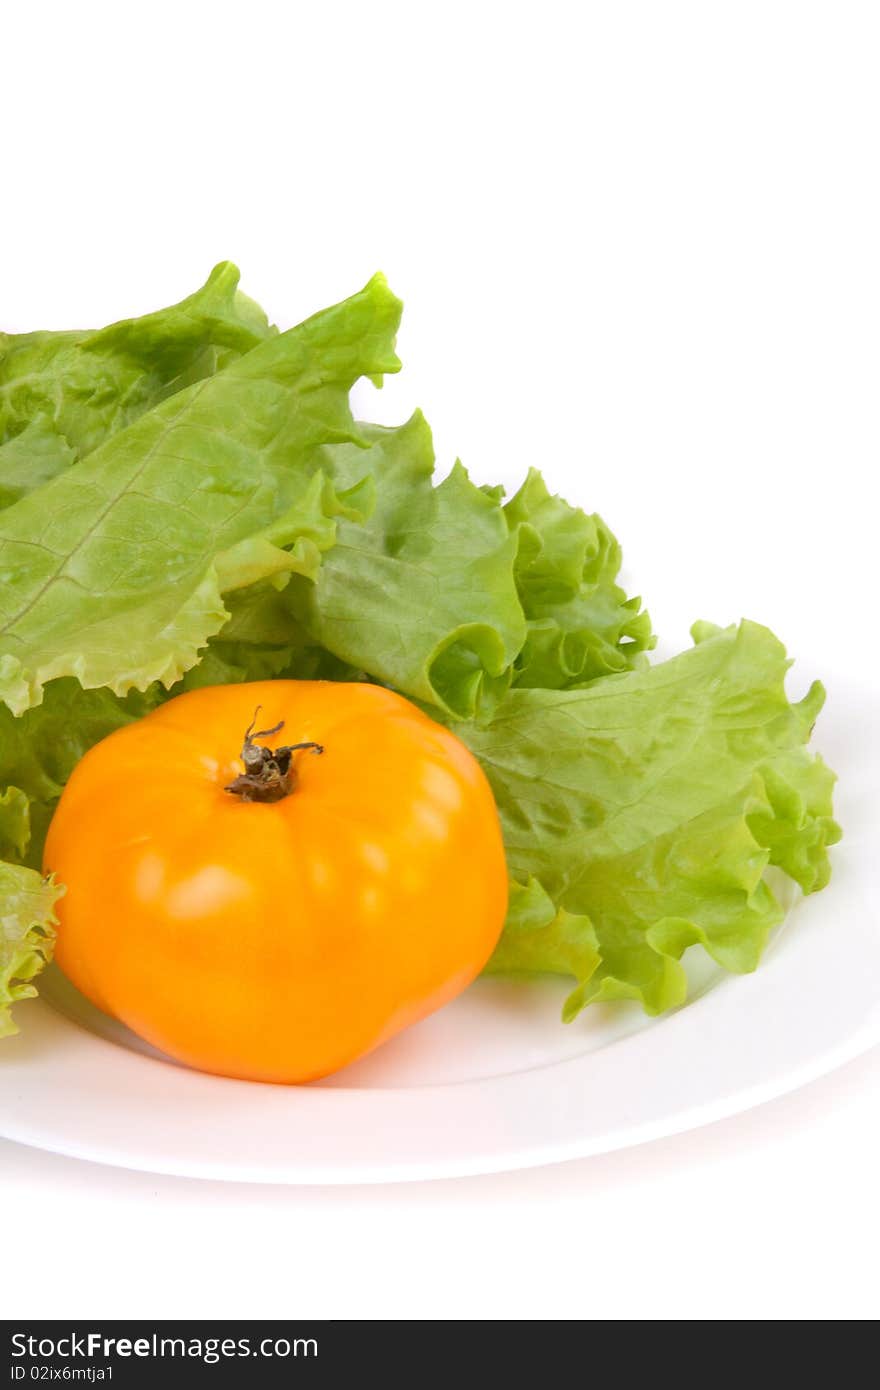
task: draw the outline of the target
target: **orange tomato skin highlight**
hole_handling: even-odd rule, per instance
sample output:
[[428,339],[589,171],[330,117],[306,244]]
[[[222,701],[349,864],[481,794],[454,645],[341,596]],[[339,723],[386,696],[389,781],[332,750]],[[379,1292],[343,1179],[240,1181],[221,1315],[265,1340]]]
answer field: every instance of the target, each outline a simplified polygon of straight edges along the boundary
[[[498,940],[507,909],[507,875],[497,810],[485,775],[465,745],[406,700],[380,687],[332,682],[272,681],[201,689],[182,695],[96,745],[75,768],[50,825],[43,862],[68,889],[60,902],[56,958],[65,973],[94,1003],[171,1057],[207,1072],[267,1082],[296,1083],[319,1078],[344,1066],[455,997],[478,975]],[[290,795],[274,803],[244,802],[223,789],[241,770],[241,739],[258,705],[260,727],[285,726],[267,745],[317,741],[325,752],[294,754],[297,784]]]

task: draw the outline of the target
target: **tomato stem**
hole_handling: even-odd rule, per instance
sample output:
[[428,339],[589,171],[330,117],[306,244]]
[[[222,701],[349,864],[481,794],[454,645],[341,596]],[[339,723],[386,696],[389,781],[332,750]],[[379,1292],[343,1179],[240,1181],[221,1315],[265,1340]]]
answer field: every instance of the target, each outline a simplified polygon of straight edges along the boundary
[[254,726],[261,707],[259,705],[244,736],[241,755],[245,770],[223,789],[245,801],[275,803],[293,792],[297,782],[293,753],[309,749],[319,756],[324,751],[323,746],[311,741],[281,746],[274,749],[257,744],[256,740],[271,737],[279,732],[284,726],[283,720],[270,729],[254,732]]

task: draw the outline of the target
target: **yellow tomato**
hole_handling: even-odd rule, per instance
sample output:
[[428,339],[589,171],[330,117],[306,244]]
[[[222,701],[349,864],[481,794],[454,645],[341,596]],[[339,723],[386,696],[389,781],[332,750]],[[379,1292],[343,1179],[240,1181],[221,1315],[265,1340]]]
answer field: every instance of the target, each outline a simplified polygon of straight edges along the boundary
[[[272,681],[202,689],[180,696],[97,744],[77,766],[62,796],[48,834],[44,863],[68,889],[60,904],[56,959],[70,979],[101,1008],[175,1059],[216,1074],[275,1082],[302,1082],[334,1072],[455,997],[478,974],[496,945],[507,908],[507,877],[498,816],[489,786],[476,760],[458,739],[397,694],[368,684]],[[241,743],[257,706],[268,730]]]

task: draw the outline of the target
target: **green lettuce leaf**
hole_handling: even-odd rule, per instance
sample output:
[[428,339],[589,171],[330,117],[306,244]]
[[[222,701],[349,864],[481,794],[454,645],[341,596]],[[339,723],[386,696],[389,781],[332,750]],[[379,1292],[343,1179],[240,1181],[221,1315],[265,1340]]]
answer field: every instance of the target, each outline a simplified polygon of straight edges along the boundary
[[31,836],[30,817],[30,802],[28,796],[17,786],[8,786],[0,794],[0,858],[18,861],[22,859],[27,851]]
[[529,878],[525,883],[511,882],[508,911],[503,935],[484,973],[524,975],[550,973],[574,977],[580,980],[589,980],[602,962],[598,940],[589,917],[559,908],[537,879]]
[[[338,542],[313,587],[292,582],[286,596],[299,634],[305,633],[315,649],[332,652],[351,671],[363,671],[415,699],[463,719],[488,712],[513,684],[564,689],[640,665],[654,641],[648,615],[616,583],[621,561],[620,547],[599,517],[587,515],[549,493],[539,473],[532,471],[517,495],[501,507],[502,489],[474,488],[460,464],[440,486],[433,486],[434,453],[428,426],[419,412],[399,429],[361,428],[373,443],[366,460],[376,484],[376,505],[367,527],[340,527]],[[349,482],[365,465],[350,449],[327,449],[322,462],[329,475]]]
[[32,869],[0,862],[0,1038],[19,1031],[11,1015],[11,1005],[36,994],[32,981],[51,959],[55,924],[54,906],[63,890]]
[[[211,685],[270,679],[306,679],[359,680],[367,678],[364,672],[344,662],[313,641],[292,616],[285,593],[268,581],[230,594],[226,602],[230,615],[219,635],[211,639],[198,664],[186,673],[178,689],[185,690]],[[171,694],[179,692],[176,686]]]
[[0,505],[7,505],[45,480],[78,457],[83,457],[169,395],[212,374],[274,333],[261,309],[238,290],[239,272],[233,264],[224,262],[215,267],[204,287],[175,306],[138,318],[121,321],[99,331],[39,332],[17,335],[0,334]]
[[0,510],[11,505],[67,469],[77,458],[77,454],[48,418],[43,416],[29,423],[22,432],[0,447]]
[[368,444],[352,420],[347,395],[361,375],[377,380],[400,365],[392,350],[401,306],[378,275],[358,295],[253,349],[216,375],[178,392],[109,440],[78,464],[0,514],[0,697],[16,714],[39,702],[47,681],[73,674],[84,687],[107,686],[117,694],[146,689],[154,680],[171,687],[198,659],[199,652],[228,619],[221,594],[275,576],[281,582],[293,572],[315,578],[321,552],[334,542],[336,517],[346,506],[320,476],[320,446],[347,441],[358,449]]
[[120,698],[107,689],[86,690],[72,677],[47,684],[42,703],[16,718],[7,707],[0,705],[0,789],[0,856],[40,867],[44,838],[55,805],[73,769],[90,747],[117,729],[146,715],[163,698],[164,692],[158,686]]
[[531,470],[521,488],[503,509],[508,523],[518,542],[515,568],[517,589],[528,623],[526,640],[516,662],[515,685],[559,690],[576,687],[606,674],[620,672],[644,664],[644,653],[655,645],[649,615],[641,609],[640,598],[628,598],[617,582],[622,556],[618,542],[598,514],[589,515],[550,494],[539,472]]
[[768,806],[750,817],[750,827],[761,845],[768,850],[771,862],[799,884],[805,893],[820,891],[830,880],[830,861],[826,849],[840,840],[840,830],[832,815],[832,795],[836,776],[820,757],[803,748],[797,748],[782,754],[762,766],[761,775]]
[[463,718],[490,707],[507,689],[526,629],[513,575],[516,539],[509,530],[497,498],[474,486],[459,463],[439,486],[433,486],[434,454],[430,431],[420,411],[404,425],[393,429],[361,424],[358,431],[371,447],[364,453],[345,445],[322,451],[322,466],[339,487],[350,487],[367,473],[375,485],[375,505],[366,523],[340,522],[336,543],[313,586],[293,580],[284,594],[298,629],[350,669],[359,670],[409,696]]
[[788,664],[783,647],[768,629],[746,621],[738,628],[706,634],[695,648],[658,666],[600,680],[579,691],[513,690],[490,721],[455,727],[483,764],[498,802],[514,889],[510,919],[490,968],[574,974],[580,982],[565,1008],[569,1018],[594,999],[637,998],[651,1014],[680,1004],[686,995],[686,977],[679,958],[690,945],[699,944],[725,969],[754,970],[769,933],[783,913],[764,876],[768,863],[780,867],[810,893],[829,878],[827,847],[840,837],[831,815],[832,774],[804,748],[824,696],[817,683],[799,703],[789,703],[783,684]]

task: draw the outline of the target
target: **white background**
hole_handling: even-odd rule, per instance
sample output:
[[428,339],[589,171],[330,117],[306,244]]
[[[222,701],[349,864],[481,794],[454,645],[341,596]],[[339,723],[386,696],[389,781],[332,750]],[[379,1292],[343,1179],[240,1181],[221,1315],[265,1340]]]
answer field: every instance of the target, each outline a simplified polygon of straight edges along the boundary
[[[225,256],[242,265],[244,287],[284,326],[357,288],[379,267],[408,304],[399,345],[406,369],[368,404],[375,418],[395,422],[420,403],[432,422],[443,467],[458,453],[478,480],[516,482],[533,463],[570,499],[601,512],[624,539],[629,575],[670,644],[686,641],[685,614],[725,622],[745,614],[770,623],[830,688],[854,664],[875,666],[877,396],[880,257],[878,30],[872,3],[479,4],[272,4],[32,5],[2,23],[3,207],[0,222],[0,318],[5,329],[92,326],[184,296]],[[126,1174],[0,1145],[5,1234],[0,1301],[5,1316],[236,1315],[739,1318],[875,1317],[880,1061],[876,1054],[760,1112],[637,1151],[526,1174],[400,1188],[303,1191],[236,1187]]]

